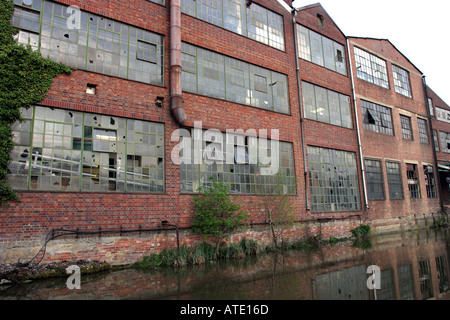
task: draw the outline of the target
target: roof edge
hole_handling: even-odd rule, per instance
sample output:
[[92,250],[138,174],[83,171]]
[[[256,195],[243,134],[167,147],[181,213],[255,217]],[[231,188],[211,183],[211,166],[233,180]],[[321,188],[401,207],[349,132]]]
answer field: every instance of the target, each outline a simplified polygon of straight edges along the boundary
[[301,11],[320,6],[322,9],[328,16],[335,26],[339,31],[345,38],[348,38],[331,16],[322,5],[320,2],[319,2],[312,4],[297,8],[294,9],[297,11]]
[[412,61],[395,46],[389,39],[381,38],[367,37],[349,36],[348,39],[365,39],[372,40],[385,41],[389,42],[391,46],[405,58],[423,77],[424,75],[424,74]]

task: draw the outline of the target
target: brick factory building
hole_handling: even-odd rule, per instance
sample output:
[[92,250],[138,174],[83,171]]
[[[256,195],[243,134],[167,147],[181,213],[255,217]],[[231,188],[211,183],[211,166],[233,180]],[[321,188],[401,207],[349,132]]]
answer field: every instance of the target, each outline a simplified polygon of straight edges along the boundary
[[351,47],[356,103],[359,115],[362,151],[364,162],[368,211],[371,220],[384,220],[384,223],[391,226],[402,223],[402,219],[409,220],[412,215],[421,217],[440,210],[436,179],[437,173],[433,152],[423,75],[389,40],[349,37]]
[[[296,224],[286,232],[290,240],[315,235],[340,237],[349,235],[349,230],[363,222],[371,224],[376,232],[415,228],[429,222],[441,211],[437,173],[422,73],[389,40],[346,37],[320,4],[287,11],[288,2],[269,0],[135,0],[131,1],[107,0],[15,0],[16,7],[12,22],[19,30],[18,41],[30,45],[42,54],[77,69],[69,76],[58,76],[44,101],[22,113],[25,121],[14,125],[15,143],[8,179],[22,200],[0,210],[0,263],[23,261],[36,255],[50,230],[67,230],[72,233],[47,243],[45,261],[92,258],[118,264],[136,261],[146,254],[177,246],[175,232],[161,223],[179,227],[181,243],[189,245],[202,239],[190,230],[193,214],[192,198],[199,186],[208,186],[210,177],[223,180],[229,185],[233,197],[250,214],[248,231],[233,236],[232,241],[246,237],[270,242],[262,196],[278,183],[273,176],[261,174],[266,168],[249,160],[252,149],[262,151],[278,164],[284,193],[289,195],[296,213]],[[212,158],[197,164],[194,146],[232,137],[222,141],[223,151],[234,154],[232,164]],[[173,152],[188,137],[192,137],[193,154],[183,152],[183,164],[173,162]],[[256,146],[253,142],[267,131],[269,139],[279,137],[279,144]],[[77,6],[81,10],[76,29],[66,23],[77,12]],[[443,123],[438,132],[450,132],[447,124]],[[226,136],[227,129],[236,131],[234,135]],[[449,162],[440,158],[442,169]]]
[[431,122],[435,148],[437,165],[439,170],[439,180],[442,201],[444,206],[448,207],[450,204],[449,192],[450,194],[450,131],[450,108],[431,88],[427,86],[427,93],[428,105],[432,122]]

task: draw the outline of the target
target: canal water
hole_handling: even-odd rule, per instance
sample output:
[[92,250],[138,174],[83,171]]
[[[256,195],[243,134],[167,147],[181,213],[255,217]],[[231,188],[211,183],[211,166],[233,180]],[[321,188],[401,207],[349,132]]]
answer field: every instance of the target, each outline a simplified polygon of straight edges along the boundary
[[212,263],[199,266],[176,269],[145,270],[125,269],[88,276],[81,276],[81,289],[67,289],[66,278],[37,281],[19,285],[0,286],[0,300],[65,300],[69,299],[84,300],[98,299],[105,300],[242,300],[401,300],[450,299],[449,275],[450,255],[450,230],[422,230],[411,232],[379,236],[362,243],[343,242],[313,250],[299,252],[293,251],[282,254],[267,254],[249,259]]

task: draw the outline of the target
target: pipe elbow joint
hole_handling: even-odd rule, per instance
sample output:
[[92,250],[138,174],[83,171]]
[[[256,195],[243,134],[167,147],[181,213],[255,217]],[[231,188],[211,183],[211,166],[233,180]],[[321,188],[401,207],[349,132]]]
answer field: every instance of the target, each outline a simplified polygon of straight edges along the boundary
[[178,124],[180,124],[184,123],[187,119],[183,106],[182,107],[183,101],[182,96],[178,95],[175,95],[171,96],[171,112],[175,120],[176,120]]

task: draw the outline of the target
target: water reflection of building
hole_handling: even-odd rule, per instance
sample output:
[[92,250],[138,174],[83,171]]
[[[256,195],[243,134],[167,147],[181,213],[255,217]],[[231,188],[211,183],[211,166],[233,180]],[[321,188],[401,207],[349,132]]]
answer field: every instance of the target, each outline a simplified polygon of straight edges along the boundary
[[[337,246],[328,247],[318,252],[299,253],[293,252],[282,255],[264,255],[251,260],[238,260],[183,269],[148,270],[144,272],[128,269],[82,279],[82,289],[79,293],[66,288],[65,279],[50,285],[46,283],[39,285],[36,281],[21,291],[3,290],[0,294],[0,299],[7,297],[34,299],[58,299],[71,297],[78,299],[166,299],[199,300],[219,299],[232,300],[351,300],[397,300],[450,299],[449,274],[450,257],[449,232],[429,233],[409,233],[401,236],[395,235],[382,238],[372,242],[373,248],[369,250],[356,248],[350,243],[343,243]],[[366,284],[370,274],[366,273],[367,268],[375,264],[381,268],[381,289],[375,293],[367,288]]]
[[[319,274],[312,281],[313,299],[324,300],[366,300],[370,299],[387,300],[411,300],[450,299],[449,266],[449,246],[444,242],[427,241],[420,246],[404,246],[375,251],[364,259],[364,263],[342,269],[334,270],[327,273]],[[380,275],[381,283],[380,289],[375,292],[367,288],[366,281],[370,275],[366,273],[368,267],[375,263],[380,267],[381,271]]]

